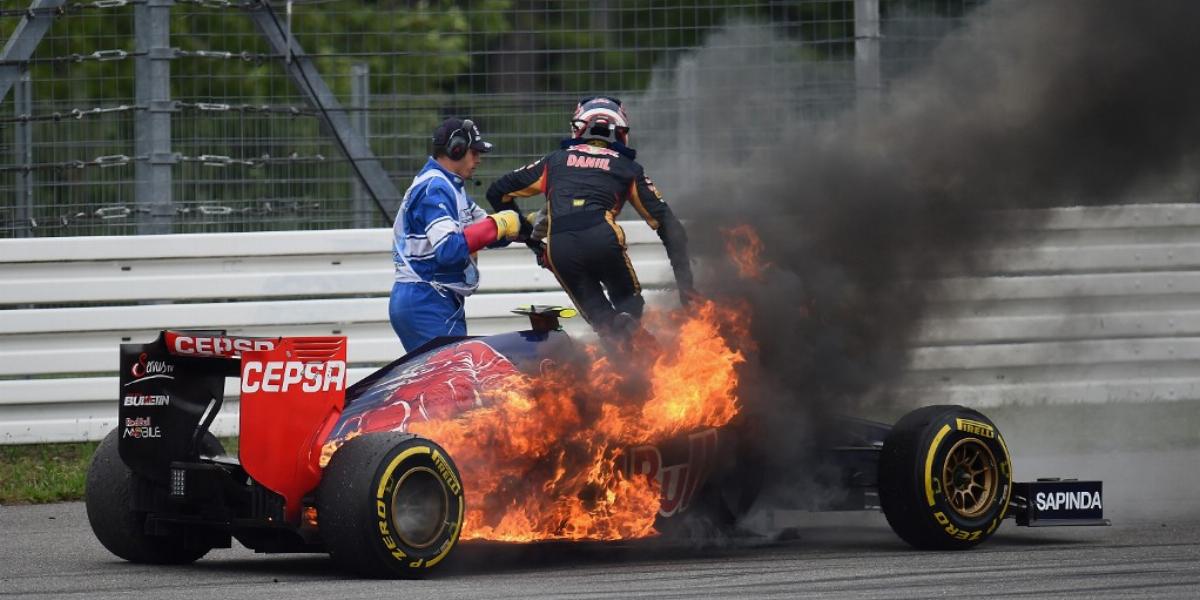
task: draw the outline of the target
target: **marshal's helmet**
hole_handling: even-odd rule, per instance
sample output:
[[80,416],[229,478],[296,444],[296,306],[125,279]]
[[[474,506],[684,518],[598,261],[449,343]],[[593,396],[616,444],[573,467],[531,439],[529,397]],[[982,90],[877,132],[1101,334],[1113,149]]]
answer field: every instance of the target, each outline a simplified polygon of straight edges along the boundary
[[595,96],[581,100],[577,106],[571,121],[572,137],[576,139],[628,143],[629,121],[619,99],[606,96]]

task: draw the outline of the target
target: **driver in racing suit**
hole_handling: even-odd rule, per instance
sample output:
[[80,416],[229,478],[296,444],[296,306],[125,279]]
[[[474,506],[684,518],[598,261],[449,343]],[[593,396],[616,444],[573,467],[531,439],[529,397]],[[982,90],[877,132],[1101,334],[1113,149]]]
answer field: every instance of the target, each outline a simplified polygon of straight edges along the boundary
[[627,117],[618,99],[600,96],[585,99],[578,104],[571,122],[572,137],[561,142],[561,148],[530,164],[505,175],[489,186],[486,196],[494,210],[520,210],[513,198],[546,195],[544,214],[522,216],[522,221],[535,222],[534,242],[545,229],[544,250],[538,262],[552,271],[577,308],[600,335],[633,331],[644,307],[640,284],[627,254],[624,232],[615,220],[625,204],[630,203],[662,240],[672,267],[682,303],[686,306],[695,294],[688,256],[686,232],[636,159],[636,152],[627,146],[629,129]]

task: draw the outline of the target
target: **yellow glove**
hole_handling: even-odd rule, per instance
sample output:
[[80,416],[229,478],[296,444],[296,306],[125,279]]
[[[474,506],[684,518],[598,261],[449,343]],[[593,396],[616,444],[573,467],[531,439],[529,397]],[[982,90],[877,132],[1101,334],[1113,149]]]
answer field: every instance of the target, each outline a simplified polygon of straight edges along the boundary
[[521,228],[521,220],[519,216],[515,211],[509,210],[503,210],[486,216],[495,221],[497,229],[497,240],[510,240],[514,239],[519,235]]

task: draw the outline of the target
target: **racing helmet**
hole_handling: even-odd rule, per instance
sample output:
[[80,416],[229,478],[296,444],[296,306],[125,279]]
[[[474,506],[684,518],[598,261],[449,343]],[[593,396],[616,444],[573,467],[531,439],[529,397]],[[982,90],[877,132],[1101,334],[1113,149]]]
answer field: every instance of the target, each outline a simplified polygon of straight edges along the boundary
[[583,99],[578,103],[571,121],[572,138],[583,140],[598,140],[608,142],[628,143],[629,122],[620,100],[609,96],[594,96]]

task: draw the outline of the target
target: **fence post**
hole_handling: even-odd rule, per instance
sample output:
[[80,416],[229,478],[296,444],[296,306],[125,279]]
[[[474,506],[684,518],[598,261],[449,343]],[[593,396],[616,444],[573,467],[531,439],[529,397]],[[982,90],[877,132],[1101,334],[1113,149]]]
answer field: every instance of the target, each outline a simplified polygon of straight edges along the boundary
[[880,41],[881,37],[879,5],[879,0],[854,0],[855,22],[855,70],[857,106],[860,114],[874,113],[879,110],[882,88],[880,57]]
[[61,8],[68,0],[35,0],[28,6],[29,14],[23,17],[11,34],[0,53],[0,81],[0,103],[4,99],[19,75],[21,63],[30,59],[33,53],[56,18],[50,14],[34,12]]
[[[365,63],[357,63],[351,66],[351,101],[352,117],[351,122],[358,133],[369,144],[369,99],[370,95],[369,80],[369,65]],[[358,228],[366,228],[371,227],[371,216],[375,212],[363,183],[359,177],[353,177],[353,227]]]
[[[19,121],[14,128],[14,158],[27,169],[18,173],[16,179],[17,192],[16,205],[16,219],[19,224],[17,234],[21,237],[33,237],[33,193],[34,179],[33,172],[29,167],[33,164],[32,149],[32,121]],[[31,76],[27,67],[22,66],[14,86],[14,108],[16,117],[32,114],[32,91]]]
[[135,163],[134,201],[138,209],[138,234],[170,234],[174,212],[172,189],[172,170],[176,160],[171,151],[171,114],[173,107],[170,98],[170,62],[173,56],[170,46],[170,12],[175,0],[148,0],[145,4],[134,5],[134,20],[137,55],[135,59],[135,91],[136,103],[147,108],[147,114],[134,120],[135,154],[139,159]]
[[313,106],[319,109],[321,118],[337,143],[339,149],[350,162],[357,178],[361,180],[386,223],[390,221],[401,200],[401,194],[389,177],[364,137],[356,131],[345,110],[318,72],[312,60],[279,21],[270,3],[263,3],[247,12],[273,51],[291,58],[285,68],[297,87]]

